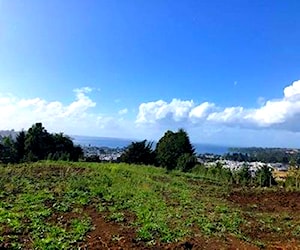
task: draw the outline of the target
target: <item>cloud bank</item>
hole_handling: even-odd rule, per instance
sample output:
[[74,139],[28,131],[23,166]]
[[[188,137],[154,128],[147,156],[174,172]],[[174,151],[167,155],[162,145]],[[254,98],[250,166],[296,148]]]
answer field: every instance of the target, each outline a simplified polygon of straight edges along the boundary
[[196,105],[193,100],[185,101],[186,100],[174,99],[168,103],[162,100],[159,100],[154,102],[142,103],[139,107],[139,111],[136,120],[136,124],[152,124],[161,122],[167,120],[171,123],[175,123],[180,121],[184,121],[194,126],[210,123],[224,125],[231,127],[238,127],[256,129],[267,128],[271,128],[295,131],[300,132],[300,126],[297,125],[300,121],[300,80],[294,82],[289,86],[284,89],[282,98],[267,101],[262,105],[259,108],[247,109],[241,106],[229,107],[220,107],[214,103],[206,102]]
[[[234,131],[238,132],[237,128],[246,129],[243,131],[259,131],[263,129],[267,129],[271,131],[281,130],[289,133],[300,132],[300,90],[300,79],[283,89],[282,97],[278,99],[265,100],[256,108],[244,108],[243,106],[221,107],[216,103],[208,102],[198,103],[192,100],[186,100],[174,99],[169,102],[162,100],[144,103],[140,103],[136,118],[129,119],[130,115],[129,109],[125,108],[116,110],[115,114],[106,115],[98,111],[104,107],[99,103],[96,110],[96,103],[89,95],[93,90],[88,87],[73,90],[74,100],[67,104],[60,101],[48,101],[39,97],[29,99],[19,98],[13,95],[5,95],[0,93],[0,111],[1,117],[0,130],[13,128],[17,130],[26,129],[36,122],[42,122],[47,129],[52,132],[58,132],[62,131],[69,134],[131,138],[146,138],[150,139],[159,138],[166,129],[175,129],[181,127],[194,132],[198,139],[200,135],[207,134],[207,141],[215,135],[224,137],[224,130],[231,136]],[[112,100],[112,106],[117,105]]]

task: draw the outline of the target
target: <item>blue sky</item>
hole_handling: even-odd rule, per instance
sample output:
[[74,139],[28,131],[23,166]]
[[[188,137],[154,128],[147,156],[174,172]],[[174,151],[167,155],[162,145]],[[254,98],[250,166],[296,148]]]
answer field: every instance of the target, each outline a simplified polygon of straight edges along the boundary
[[25,129],[40,120],[50,132],[63,131],[68,134],[74,134],[142,139],[158,139],[168,129],[186,128],[194,142],[228,145],[257,146],[281,146],[300,147],[300,53],[299,44],[300,40],[299,1],[248,1],[244,0],[214,1],[130,1],[96,0],[78,1],[0,0],[0,112],[1,116],[0,129]]

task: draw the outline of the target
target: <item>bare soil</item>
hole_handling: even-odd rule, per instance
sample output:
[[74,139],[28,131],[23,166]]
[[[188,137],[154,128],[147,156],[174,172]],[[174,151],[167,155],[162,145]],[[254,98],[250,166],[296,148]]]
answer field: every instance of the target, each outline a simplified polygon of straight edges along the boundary
[[274,192],[272,191],[252,192],[248,192],[236,191],[231,193],[228,199],[233,202],[244,208],[251,210],[252,209],[263,212],[291,212],[300,211],[300,192],[288,192],[281,190],[283,191],[278,191]]
[[[290,221],[292,223],[299,221],[300,215],[300,193],[294,192],[287,192],[283,190],[274,192],[275,191],[247,191],[239,190],[233,192],[229,195],[228,200],[239,206],[244,212],[244,217],[248,220],[248,225],[243,226],[242,232],[251,238],[250,239],[264,243],[266,249],[280,249],[284,250],[291,249],[300,249],[300,239],[292,234],[292,229],[288,227],[286,221]],[[266,228],[262,226],[262,223],[259,218],[260,215],[269,216],[276,219],[271,224],[271,226],[282,228],[277,232],[272,228]]]
[[210,238],[197,234],[193,237],[190,237],[180,242],[174,243],[169,243],[156,242],[148,243],[137,240],[136,229],[131,225],[135,218],[131,213],[125,213],[126,220],[122,223],[118,223],[107,220],[104,214],[101,214],[93,208],[89,207],[83,212],[88,214],[92,219],[94,230],[88,233],[86,240],[78,245],[82,249],[110,249],[114,250],[121,249],[160,249],[179,250],[202,249],[206,250],[233,249],[247,249],[251,250],[258,249],[256,246],[242,241],[232,236],[229,236],[223,239]]

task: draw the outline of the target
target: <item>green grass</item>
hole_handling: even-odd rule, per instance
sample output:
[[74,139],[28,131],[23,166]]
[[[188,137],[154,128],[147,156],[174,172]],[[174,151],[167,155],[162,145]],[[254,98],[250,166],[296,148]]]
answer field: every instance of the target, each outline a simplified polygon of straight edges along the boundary
[[[151,167],[120,164],[73,163],[57,162],[39,162],[41,163],[0,166],[0,246],[15,249],[72,249],[80,242],[84,241],[88,232],[93,230],[93,222],[86,208],[93,208],[109,222],[122,224],[126,223],[136,231],[136,240],[146,242],[150,245],[155,245],[157,241],[167,243],[180,241],[187,237],[192,237],[200,234],[204,237],[224,237],[229,234],[241,239],[248,239],[241,229],[241,225],[247,224],[244,216],[244,212],[227,201],[226,197],[231,190],[226,184],[214,184],[198,178],[193,174],[185,174],[178,172],[167,173],[164,169]],[[260,222],[267,227],[273,225],[275,219],[271,217]],[[293,225],[294,235],[299,235],[300,228]],[[280,225],[276,225],[271,230],[281,230]],[[116,234],[111,240],[115,241],[120,238]],[[128,213],[132,215],[132,221],[127,220]]]

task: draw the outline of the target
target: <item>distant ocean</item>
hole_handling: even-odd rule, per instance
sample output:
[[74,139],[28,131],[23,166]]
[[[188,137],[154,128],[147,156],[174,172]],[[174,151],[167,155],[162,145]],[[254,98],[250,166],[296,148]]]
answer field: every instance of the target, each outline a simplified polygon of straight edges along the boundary
[[[83,146],[93,146],[100,147],[119,148],[123,148],[128,146],[133,140],[127,139],[118,138],[100,137],[78,136],[71,136],[71,139],[72,137],[74,143]],[[193,145],[195,149],[197,154],[209,153],[222,155],[228,152],[229,152],[229,147],[216,145],[204,144],[194,143]]]

